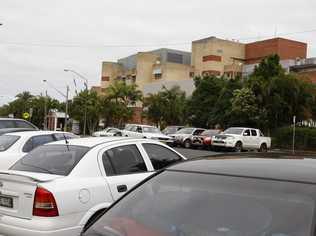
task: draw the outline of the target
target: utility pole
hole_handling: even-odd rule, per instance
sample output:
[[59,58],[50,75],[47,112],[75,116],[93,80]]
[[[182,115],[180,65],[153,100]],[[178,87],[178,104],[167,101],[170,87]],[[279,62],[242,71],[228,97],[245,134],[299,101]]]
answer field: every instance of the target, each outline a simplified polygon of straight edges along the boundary
[[294,116],[293,119],[293,133],[292,148],[292,153],[295,154],[295,137],[296,133],[295,135],[296,131],[296,116]]
[[68,121],[68,108],[69,92],[69,86],[67,85],[66,99],[65,116],[65,122],[64,129],[65,133],[67,131]]
[[44,100],[45,98],[44,102],[45,100],[44,107],[44,130],[47,130],[47,98],[48,100],[47,89],[45,92],[45,96]]
[[[65,72],[70,72],[76,75],[81,79],[84,81],[85,89],[87,93],[88,96],[89,94],[88,79],[76,71],[74,70],[68,69],[64,69]],[[87,119],[87,100],[85,101],[84,114],[84,123],[83,134],[85,137],[86,133]]]

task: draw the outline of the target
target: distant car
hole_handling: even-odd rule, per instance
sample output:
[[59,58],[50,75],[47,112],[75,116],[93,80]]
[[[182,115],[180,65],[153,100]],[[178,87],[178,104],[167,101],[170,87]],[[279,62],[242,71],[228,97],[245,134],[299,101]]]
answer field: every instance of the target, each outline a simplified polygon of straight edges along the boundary
[[156,141],[148,139],[135,139],[120,137],[104,137],[100,138],[92,138],[72,139],[67,142],[61,141],[40,146],[29,153],[7,171],[0,171],[0,235],[29,236],[46,235],[67,236],[78,235],[95,219],[116,200],[140,182],[157,171],[168,166],[185,160],[183,156],[168,146]]
[[221,147],[233,149],[237,152],[240,152],[244,150],[257,150],[261,152],[266,152],[270,149],[271,145],[271,137],[265,137],[262,132],[258,129],[250,128],[237,127],[233,127],[226,130],[222,133],[213,137],[212,145],[216,147]]
[[314,235],[316,222],[314,209],[316,202],[316,160],[295,160],[257,159],[249,157],[253,159],[217,160],[201,160],[186,162],[170,167],[142,183],[110,207],[100,218],[95,220],[83,236],[196,236],[293,236],[303,236]]
[[168,136],[163,134],[159,129],[153,126],[145,125],[139,125],[135,124],[135,125],[130,124],[125,130],[122,130],[122,135],[126,137],[143,138],[149,139],[158,140],[162,142],[167,144],[171,144],[173,143],[173,139],[172,138]]
[[206,149],[210,149],[212,145],[212,137],[215,135],[219,134],[222,131],[215,129],[210,129],[212,130],[207,130],[203,131],[200,135],[193,136],[192,139],[192,146],[197,147],[202,147]]
[[80,137],[71,133],[54,131],[30,131],[26,132],[18,132],[5,134],[0,137],[0,170],[6,170],[12,166],[13,164],[35,148],[41,145],[51,142],[67,139],[77,138]]
[[4,133],[19,131],[38,130],[38,128],[34,125],[31,123],[27,121],[22,119],[6,118],[0,118],[0,135]]
[[110,128],[107,128],[103,130],[95,132],[91,135],[94,137],[103,137],[118,136],[122,136],[122,134],[121,130],[120,130],[116,128],[108,127]]
[[174,145],[180,145],[186,148],[191,148],[192,146],[192,140],[193,136],[195,136],[199,135],[206,130],[202,128],[183,128],[176,133],[172,135],[170,135],[174,140]]
[[183,128],[185,127],[183,126],[168,126],[161,132],[166,135],[170,135],[174,134]]

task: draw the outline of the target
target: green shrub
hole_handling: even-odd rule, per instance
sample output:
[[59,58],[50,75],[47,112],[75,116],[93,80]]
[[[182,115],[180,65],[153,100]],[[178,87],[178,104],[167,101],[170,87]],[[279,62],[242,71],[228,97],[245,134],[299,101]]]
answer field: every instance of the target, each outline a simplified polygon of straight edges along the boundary
[[[295,148],[301,150],[316,150],[316,128],[301,127],[297,127],[296,129],[295,142]],[[293,127],[285,127],[277,129],[273,132],[272,139],[272,147],[275,148],[282,148],[291,149],[292,147],[293,131]]]

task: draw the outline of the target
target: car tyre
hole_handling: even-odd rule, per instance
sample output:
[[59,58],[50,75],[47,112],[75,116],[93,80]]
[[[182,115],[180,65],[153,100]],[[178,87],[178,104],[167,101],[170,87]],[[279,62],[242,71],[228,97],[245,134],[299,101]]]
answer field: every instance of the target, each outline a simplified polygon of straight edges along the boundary
[[238,141],[235,146],[234,150],[236,150],[234,151],[238,153],[242,152],[242,142]]
[[184,147],[187,148],[191,148],[191,141],[188,139],[184,141]]
[[268,150],[267,146],[264,142],[263,144],[261,144],[259,151],[260,152],[266,153]]

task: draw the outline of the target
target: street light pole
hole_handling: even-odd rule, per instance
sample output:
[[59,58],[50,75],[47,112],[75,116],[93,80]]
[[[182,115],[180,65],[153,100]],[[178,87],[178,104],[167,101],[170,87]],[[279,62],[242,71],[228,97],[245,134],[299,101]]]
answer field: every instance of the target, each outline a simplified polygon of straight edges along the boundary
[[[65,72],[70,72],[76,75],[82,80],[84,81],[85,87],[86,92],[89,93],[88,84],[88,79],[79,73],[74,70],[68,69],[64,69]],[[84,123],[83,134],[85,137],[86,133],[87,117],[87,100],[85,101],[84,116]]]
[[43,80],[43,82],[45,82],[47,84],[61,95],[66,99],[65,104],[66,108],[65,109],[65,120],[64,131],[67,131],[68,119],[68,108],[69,92],[69,87],[67,84],[66,90],[67,88],[66,95],[62,92],[56,88],[46,80]]

